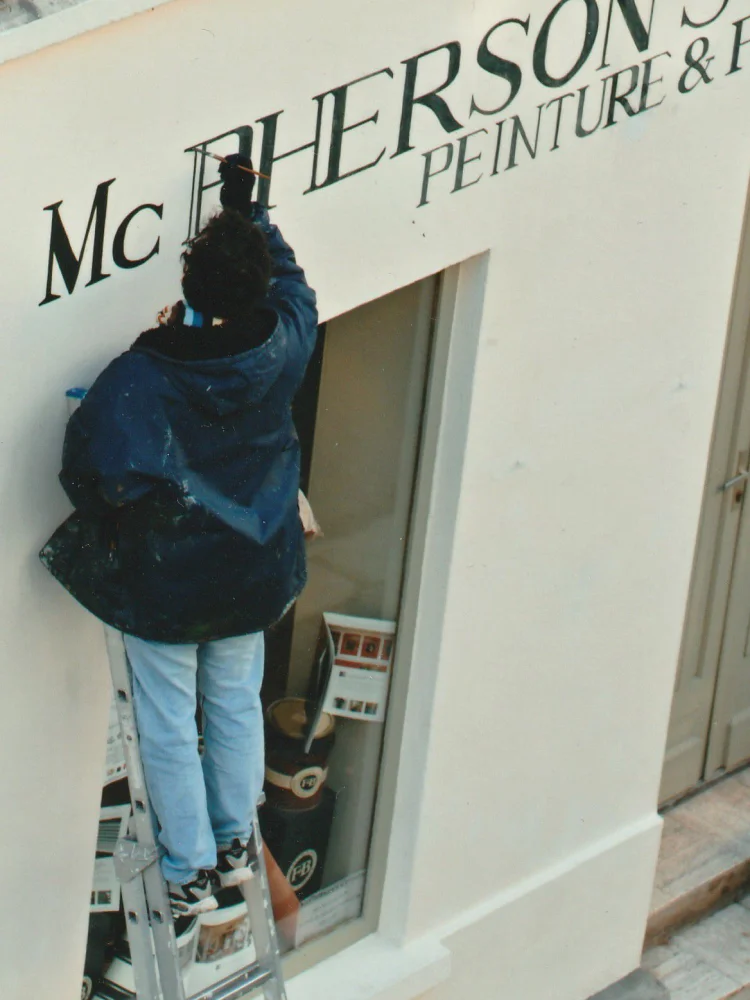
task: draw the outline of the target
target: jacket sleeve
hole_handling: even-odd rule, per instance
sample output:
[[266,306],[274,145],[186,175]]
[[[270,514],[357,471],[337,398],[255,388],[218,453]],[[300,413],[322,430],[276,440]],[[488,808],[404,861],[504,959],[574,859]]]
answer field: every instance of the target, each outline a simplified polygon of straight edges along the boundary
[[112,513],[145,497],[159,483],[159,455],[165,454],[159,439],[164,437],[155,426],[153,410],[140,404],[137,380],[118,375],[116,360],[96,381],[68,422],[64,441],[62,467],[59,477],[62,486],[76,509],[101,515]]
[[272,276],[266,303],[276,310],[283,318],[293,341],[291,345],[294,354],[299,356],[302,368],[306,366],[314,347],[317,335],[318,318],[316,294],[308,284],[303,269],[297,264],[293,249],[287,244],[276,225],[271,222],[266,208],[254,202],[251,209],[251,218],[265,233],[272,261]]

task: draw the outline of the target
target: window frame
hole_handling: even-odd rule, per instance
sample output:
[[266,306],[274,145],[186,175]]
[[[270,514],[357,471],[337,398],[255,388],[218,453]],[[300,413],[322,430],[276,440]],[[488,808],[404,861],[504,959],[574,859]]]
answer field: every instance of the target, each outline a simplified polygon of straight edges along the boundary
[[[285,979],[290,980],[374,935],[400,947],[408,943],[408,915],[417,831],[410,820],[421,800],[422,782],[429,743],[422,735],[431,718],[437,682],[442,627],[454,541],[489,258],[488,251],[439,272],[432,318],[432,342],[428,368],[398,620],[398,635],[388,713],[386,720],[362,915],[285,955],[283,961]],[[401,754],[410,743],[409,755]]]

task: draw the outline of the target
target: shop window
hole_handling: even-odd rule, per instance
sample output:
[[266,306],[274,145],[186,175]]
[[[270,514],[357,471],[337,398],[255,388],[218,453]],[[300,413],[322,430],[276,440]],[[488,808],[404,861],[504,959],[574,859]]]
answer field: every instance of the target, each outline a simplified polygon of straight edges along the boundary
[[[430,277],[331,320],[321,331],[318,346],[296,402],[295,416],[303,451],[302,483],[323,534],[308,546],[309,583],[294,609],[267,636],[266,677],[263,694],[266,713],[267,801],[261,812],[261,829],[273,860],[270,870],[275,914],[283,948],[290,953],[356,920],[362,914],[384,739],[388,721],[388,694],[393,672],[410,669],[397,655],[400,604],[420,446],[439,279]],[[108,781],[103,794],[86,969],[101,1000],[133,992],[132,972],[124,956],[118,886],[113,878],[112,851],[128,820],[127,786],[122,774],[115,715],[110,731]],[[240,896],[223,900],[222,908],[177,929],[188,996],[225,977],[252,960],[245,908]],[[371,929],[360,920],[362,935]]]

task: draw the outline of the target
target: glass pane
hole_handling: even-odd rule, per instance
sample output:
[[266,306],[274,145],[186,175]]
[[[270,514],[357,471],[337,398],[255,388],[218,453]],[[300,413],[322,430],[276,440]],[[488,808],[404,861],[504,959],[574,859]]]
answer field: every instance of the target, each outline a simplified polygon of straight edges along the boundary
[[[332,818],[326,818],[325,856],[317,860],[318,870],[299,894],[303,898],[297,944],[326,929],[315,925],[315,900],[309,901],[312,889],[323,891],[330,923],[337,919],[336,891],[342,896],[338,920],[360,914],[384,729],[377,682],[387,683],[387,676],[376,676],[391,650],[387,624],[397,622],[423,407],[436,279],[429,279],[400,290],[330,322],[327,327],[308,495],[324,535],[309,546],[309,582],[294,611],[287,694],[301,698],[307,695],[324,613],[331,616],[338,654],[327,705],[334,713],[335,741],[327,762],[326,794],[332,802]],[[268,811],[274,804],[274,790],[267,785]]]

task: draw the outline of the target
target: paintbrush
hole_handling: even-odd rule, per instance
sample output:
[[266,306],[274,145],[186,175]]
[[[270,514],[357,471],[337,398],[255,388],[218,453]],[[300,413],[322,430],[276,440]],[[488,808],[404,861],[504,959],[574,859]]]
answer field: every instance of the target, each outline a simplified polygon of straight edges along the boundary
[[[239,164],[234,164],[234,166],[243,171],[266,180],[271,180],[270,176],[259,172]],[[226,158],[217,154],[201,149],[192,150],[206,157],[212,158],[220,162],[225,163],[227,162]]]

